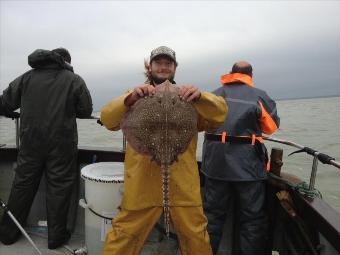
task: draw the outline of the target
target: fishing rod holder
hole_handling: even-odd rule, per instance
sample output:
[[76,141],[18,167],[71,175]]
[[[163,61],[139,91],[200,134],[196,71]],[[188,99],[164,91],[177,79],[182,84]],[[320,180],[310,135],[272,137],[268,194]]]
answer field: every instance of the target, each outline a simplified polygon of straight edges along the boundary
[[304,148],[297,152],[305,152],[308,154],[313,156],[313,163],[312,168],[309,185],[309,189],[310,191],[314,190],[315,184],[316,175],[318,166],[318,162],[320,161],[324,164],[331,164],[331,161],[333,161],[336,159],[328,155],[317,151],[313,149],[308,147],[304,147]]
[[315,150],[313,157],[314,155],[312,169],[310,178],[309,187],[309,191],[314,190],[316,176],[317,170],[318,165],[319,157],[318,157],[320,153],[316,151]]
[[312,169],[310,177],[309,185],[308,189],[309,191],[313,191],[315,186],[315,182],[318,165],[319,160],[323,163],[329,163],[330,160],[335,158],[332,158],[325,154],[319,152],[311,148],[307,147],[303,147],[303,148],[297,151],[290,153],[289,156],[296,153],[300,153],[304,152],[312,156],[313,156],[313,162]]

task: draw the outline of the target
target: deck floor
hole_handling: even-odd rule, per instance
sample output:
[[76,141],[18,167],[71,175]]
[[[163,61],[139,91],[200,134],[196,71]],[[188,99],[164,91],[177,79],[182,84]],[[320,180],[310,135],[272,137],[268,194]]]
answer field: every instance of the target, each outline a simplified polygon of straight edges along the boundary
[[[28,228],[27,230],[30,236],[34,242],[40,250],[44,255],[69,255],[73,253],[70,250],[78,249],[85,246],[84,236],[75,234],[72,235],[71,238],[65,247],[61,247],[52,251],[47,248],[47,235],[46,231],[36,231],[36,229],[33,231]],[[146,242],[140,255],[179,255],[178,246],[176,241],[172,239],[163,239],[162,241],[158,241],[159,239],[155,231],[154,236],[150,236],[147,242]],[[16,243],[12,245],[6,246],[0,243],[0,255],[34,255],[38,254],[37,252],[23,235]],[[102,253],[99,250],[98,255]],[[89,254],[92,255],[96,255],[98,254]]]
[[[40,183],[40,187],[33,203],[29,217],[27,221],[28,225],[36,227],[26,228],[30,236],[44,255],[50,255],[73,254],[64,247],[54,250],[49,250],[47,247],[47,227],[37,227],[37,222],[41,220],[46,220],[45,210],[44,177]],[[142,250],[141,255],[178,255],[179,251],[177,241],[170,239],[162,238],[157,230],[154,229],[151,233]],[[5,201],[7,201],[15,171],[11,171],[14,167],[13,162],[0,162],[0,197]],[[0,242],[0,255],[33,255],[38,254],[26,238],[22,236],[14,245],[6,246]],[[74,232],[67,246],[72,250],[84,247],[85,243],[85,234],[84,209],[78,208],[77,218]],[[229,255],[230,253],[223,247],[221,247],[219,255]],[[81,188],[80,197],[84,197],[84,193],[83,182],[81,182]],[[0,209],[0,219],[3,213]],[[99,255],[102,251],[97,251]],[[78,207],[78,203],[74,206]],[[97,255],[97,254],[88,254],[91,255]]]

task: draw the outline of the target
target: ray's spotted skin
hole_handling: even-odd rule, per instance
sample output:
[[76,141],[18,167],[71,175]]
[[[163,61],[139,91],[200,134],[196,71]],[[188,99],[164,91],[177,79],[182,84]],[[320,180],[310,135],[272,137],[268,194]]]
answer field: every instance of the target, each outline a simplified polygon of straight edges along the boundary
[[178,156],[186,150],[197,130],[197,122],[198,116],[193,104],[180,99],[178,95],[178,88],[167,80],[160,85],[156,86],[156,90],[153,96],[141,98],[126,112],[121,125],[123,132],[131,146],[139,153],[148,155],[161,167],[163,180],[162,179],[163,200],[164,216],[167,236],[169,234],[170,219],[169,212],[169,183],[170,167],[173,162],[177,160]]
[[152,159],[160,166],[165,164],[170,165],[177,159],[178,155],[184,152],[188,146],[193,136],[197,131],[197,114],[196,110],[192,104],[180,99],[177,93],[177,87],[166,80],[163,84],[156,86],[156,91],[154,96],[141,98],[127,111],[122,121],[121,127],[130,145],[139,153],[150,155]]

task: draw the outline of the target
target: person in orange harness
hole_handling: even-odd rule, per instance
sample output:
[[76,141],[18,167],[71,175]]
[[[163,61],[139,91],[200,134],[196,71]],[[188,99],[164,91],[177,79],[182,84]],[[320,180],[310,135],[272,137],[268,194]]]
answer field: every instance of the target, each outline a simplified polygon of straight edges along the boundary
[[216,129],[211,129],[206,133],[203,148],[203,159],[201,171],[205,176],[204,210],[208,220],[208,229],[213,253],[217,254],[222,235],[223,227],[226,217],[227,209],[230,205],[233,196],[238,205],[236,213],[239,217],[239,236],[235,236],[239,241],[239,255],[255,255],[264,254],[266,238],[267,220],[265,209],[265,181],[267,177],[266,169],[267,157],[266,149],[263,143],[262,133],[271,134],[277,130],[279,123],[275,102],[263,91],[254,87],[252,79],[252,66],[244,60],[233,65],[231,73],[221,76],[222,86],[212,93],[223,97],[228,103],[229,114],[222,126]]
[[[139,254],[148,235],[163,212],[162,185],[162,172],[159,166],[148,156],[139,154],[128,143],[125,157],[124,194],[121,206],[121,212],[112,220],[112,229],[107,235],[103,252],[104,255],[134,255]],[[199,173],[196,160],[197,132],[187,149],[170,168],[170,218],[177,232],[182,255],[212,255],[208,234],[206,230],[207,220],[203,212],[200,193]],[[148,79],[144,84],[135,87],[132,92],[127,93],[109,102],[101,111],[101,121],[108,130],[119,130],[121,121],[125,112],[138,100],[145,96],[153,94],[157,85],[167,80],[173,83],[177,64],[175,52],[168,47],[162,46],[151,51],[150,62],[146,64],[146,75]],[[202,131],[217,127],[223,124],[227,111],[226,105],[223,98],[207,92],[203,92],[191,85],[181,85],[179,95],[184,100],[191,101],[198,112],[198,130]]]

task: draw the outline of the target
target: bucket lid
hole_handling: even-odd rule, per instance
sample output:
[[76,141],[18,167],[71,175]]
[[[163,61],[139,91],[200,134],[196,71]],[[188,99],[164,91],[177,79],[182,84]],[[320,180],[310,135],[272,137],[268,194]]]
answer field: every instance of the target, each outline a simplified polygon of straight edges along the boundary
[[123,183],[124,181],[124,163],[118,162],[101,162],[92,164],[86,166],[81,169],[81,177],[84,179],[97,182],[110,183]]

